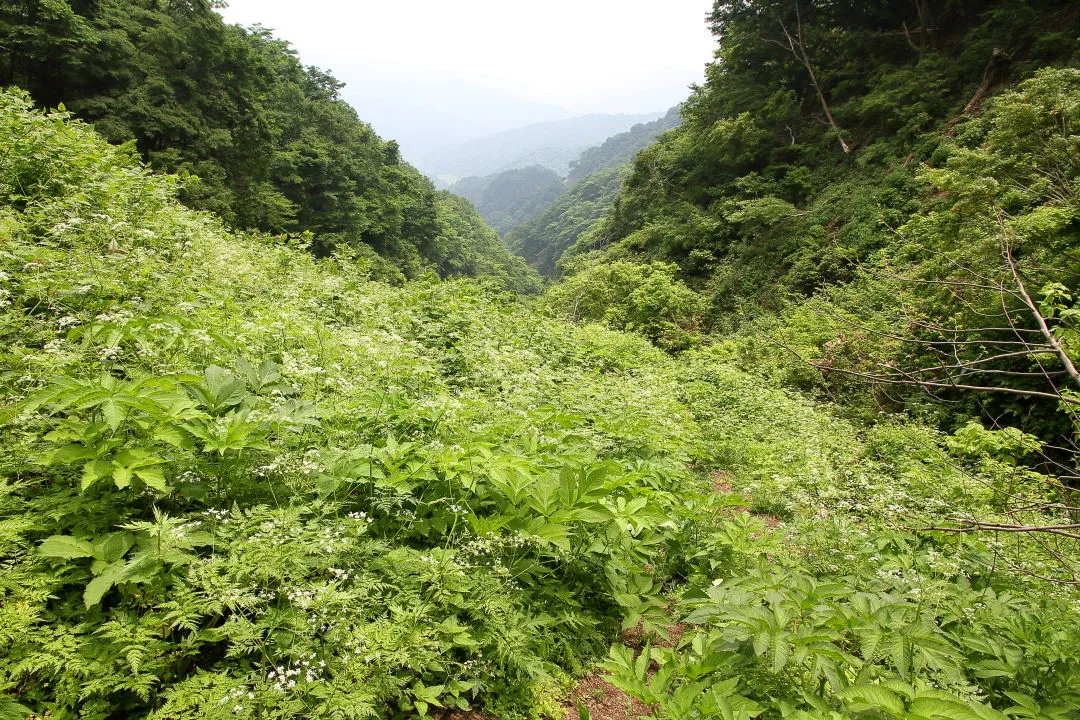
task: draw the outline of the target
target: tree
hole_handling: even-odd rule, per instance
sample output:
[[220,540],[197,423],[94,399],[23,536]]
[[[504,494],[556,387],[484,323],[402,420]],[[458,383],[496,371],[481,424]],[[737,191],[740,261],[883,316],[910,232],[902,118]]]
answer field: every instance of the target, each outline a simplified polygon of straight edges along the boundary
[[[897,231],[898,247],[861,271],[882,297],[892,297],[890,309],[846,307],[832,315],[848,332],[823,346],[822,356],[807,361],[823,373],[855,376],[881,388],[908,387],[969,410],[995,430],[1026,439],[1019,456],[1029,455],[1044,477],[1041,486],[1008,490],[1002,518],[952,517],[952,523],[926,529],[955,532],[1033,533],[1071,541],[1080,540],[1080,508],[1074,484],[1080,479],[1080,306],[1080,257],[1075,254],[1080,224],[1080,70],[1046,69],[989,103],[986,116],[966,122],[948,145],[948,161],[942,166],[925,168],[919,176],[935,190],[937,201]],[[1069,564],[1047,541],[1040,541],[1050,555],[1061,560],[1065,581],[1080,583],[1080,569]],[[1034,524],[1023,519],[1038,512],[1062,517],[1060,522]]]

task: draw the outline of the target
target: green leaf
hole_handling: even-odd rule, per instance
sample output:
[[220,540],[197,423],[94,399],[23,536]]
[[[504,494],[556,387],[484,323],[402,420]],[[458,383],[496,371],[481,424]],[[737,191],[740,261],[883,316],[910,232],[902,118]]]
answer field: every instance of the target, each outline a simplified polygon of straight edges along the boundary
[[134,471],[135,475],[148,486],[160,492],[166,492],[167,488],[165,477],[161,468],[157,467],[148,467],[138,469]]
[[113,398],[109,398],[101,403],[100,407],[105,421],[114,432],[120,427],[128,411],[124,404],[117,399]]
[[170,424],[163,424],[156,426],[152,434],[153,438],[178,448],[188,448],[192,445],[191,436],[178,426]]
[[132,472],[126,468],[113,465],[112,470],[112,477],[115,485],[121,489],[127,488],[130,484],[132,477]]
[[111,474],[113,468],[112,463],[102,460],[96,460],[86,463],[84,466],[81,481],[81,490],[85,491],[94,484],[103,478]]
[[118,560],[126,554],[134,544],[134,538],[131,534],[122,532],[118,532],[110,534],[103,539],[94,544],[94,557],[107,563],[112,563]]
[[42,462],[47,465],[53,465],[69,463],[76,460],[91,459],[95,457],[95,453],[90,449],[81,444],[73,443],[64,446],[53,451],[45,456]]
[[1006,691],[1005,694],[1019,706],[1037,713],[1040,709],[1040,705],[1030,696],[1020,692]]
[[791,647],[786,631],[778,634],[773,638],[772,645],[772,671],[779,674],[787,663],[791,653]]
[[1010,677],[1014,676],[1016,671],[1007,664],[999,660],[984,660],[972,665],[971,666],[973,676],[979,678]]
[[909,714],[933,719],[940,718],[947,720],[981,720],[980,715],[961,702],[936,698],[919,698],[913,701],[909,709]]
[[9,698],[4,697],[0,697],[0,720],[24,720],[33,713],[31,710],[25,706]]
[[84,591],[83,599],[87,609],[99,604],[104,595],[116,584],[122,581],[125,575],[125,564],[123,560],[118,560],[110,565],[99,575],[90,581]]
[[45,557],[66,558],[77,558],[94,557],[95,549],[91,543],[70,536],[54,535],[41,542],[38,547],[38,554]]
[[855,686],[838,693],[838,697],[848,703],[852,710],[859,712],[871,709],[885,711],[899,718],[905,717],[905,704],[895,693],[881,686]]

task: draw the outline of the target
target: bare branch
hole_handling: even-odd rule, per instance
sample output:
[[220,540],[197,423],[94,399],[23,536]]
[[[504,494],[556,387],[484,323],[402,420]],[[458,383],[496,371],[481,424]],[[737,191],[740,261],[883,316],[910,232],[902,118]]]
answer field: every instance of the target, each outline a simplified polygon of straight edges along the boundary
[[939,526],[928,526],[915,529],[921,532],[935,531],[933,532],[968,533],[983,531],[1014,533],[1042,533],[1054,535],[1080,540],[1080,534],[1067,531],[1071,530],[1080,529],[1080,524],[1054,525],[1024,525],[1000,523],[965,518],[945,517],[946,522],[956,523],[959,527]]
[[998,216],[998,222],[1002,230],[1006,235],[1006,241],[1003,247],[1003,253],[1017,286],[1019,294],[1030,310],[1044,338],[1057,355],[1075,385],[1080,386],[1080,373],[1049,328],[1044,318],[1027,291],[1013,258],[1007,239],[1007,230],[999,211]]
[[[796,26],[794,36],[789,30],[781,17],[777,19],[787,42],[787,49],[803,66],[807,71],[812,85],[821,104],[824,113],[829,125],[836,133],[844,153],[851,153],[851,148],[843,138],[842,131],[834,117],[823,90],[818,80],[808,54],[803,36],[803,30],[798,3],[796,1]],[[784,47],[779,41],[769,40],[779,46]]]

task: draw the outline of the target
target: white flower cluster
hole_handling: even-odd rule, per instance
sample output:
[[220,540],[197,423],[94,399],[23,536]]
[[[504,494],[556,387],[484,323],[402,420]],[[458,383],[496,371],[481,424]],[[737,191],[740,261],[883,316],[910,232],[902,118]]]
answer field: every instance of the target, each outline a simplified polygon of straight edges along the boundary
[[369,524],[373,522],[373,518],[369,517],[367,513],[363,511],[359,511],[355,512],[351,512],[347,514],[347,517],[357,522],[361,522]]
[[265,477],[276,474],[284,476],[289,475],[296,475],[311,476],[324,470],[319,461],[319,452],[313,449],[307,451],[303,456],[287,455],[276,456],[272,461],[267,464],[254,469],[255,474],[261,477]]
[[249,539],[252,543],[265,544],[272,546],[279,546],[284,545],[288,542],[298,540],[302,532],[302,528],[296,525],[291,526],[280,520],[270,520],[260,525],[260,530],[252,534]]
[[343,581],[347,581],[351,577],[350,573],[346,570],[341,569],[332,567],[328,567],[326,571],[337,579]]
[[255,696],[254,692],[245,687],[241,686],[232,690],[224,697],[218,703],[224,705],[231,703],[233,704],[232,709],[235,715],[244,711],[244,707],[242,703],[243,699],[254,700]]
[[119,310],[111,314],[107,313],[100,313],[95,318],[96,321],[104,323],[108,323],[125,324],[132,319],[132,315],[124,310]]
[[314,683],[321,680],[326,667],[325,661],[320,660],[316,662],[316,655],[312,653],[291,667],[285,665],[277,666],[267,674],[267,679],[271,681],[275,690],[282,692],[296,687],[298,680],[302,678],[306,683]]
[[284,354],[282,367],[284,374],[296,377],[304,377],[314,375],[318,375],[324,373],[324,368],[316,364],[314,358],[308,353],[301,351],[296,351]]
[[12,304],[10,300],[11,296],[10,292],[5,289],[0,288],[0,308],[8,307]]
[[537,537],[515,533],[508,535],[498,535],[493,532],[487,532],[483,536],[475,537],[462,545],[460,549],[462,553],[474,556],[486,556],[507,549],[519,549],[534,546],[539,542]]
[[43,349],[50,354],[60,354],[64,352],[65,340],[58,338],[51,340],[45,344]]
[[70,315],[65,315],[57,321],[58,328],[62,330],[79,325],[81,322],[77,317]]
[[[230,515],[229,510],[219,509],[208,509],[203,511],[202,515],[222,525],[228,524]],[[188,471],[180,475],[179,482],[197,482],[200,478],[194,473]],[[189,480],[187,476],[193,476],[195,480]]]
[[285,593],[288,600],[299,608],[306,609],[310,607],[318,598],[322,590],[320,589],[286,588]]
[[115,362],[123,354],[123,350],[119,347],[114,346],[112,347],[107,347],[103,348],[99,351],[100,359],[104,362]]
[[203,481],[203,478],[195,472],[188,470],[190,471],[185,471],[178,476],[176,482],[184,484],[191,484]]

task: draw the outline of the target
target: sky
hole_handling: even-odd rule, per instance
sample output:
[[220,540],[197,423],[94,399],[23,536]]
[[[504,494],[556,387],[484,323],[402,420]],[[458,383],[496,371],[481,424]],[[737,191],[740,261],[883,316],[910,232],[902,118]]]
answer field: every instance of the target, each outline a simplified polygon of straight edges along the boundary
[[327,69],[347,85],[341,94],[381,136],[398,140],[406,158],[414,160],[439,147],[523,125],[593,113],[658,113],[687,98],[689,85],[701,82],[715,45],[704,22],[712,0],[357,0],[231,0],[221,12],[227,21],[247,26],[260,24],[294,45],[303,63]]

